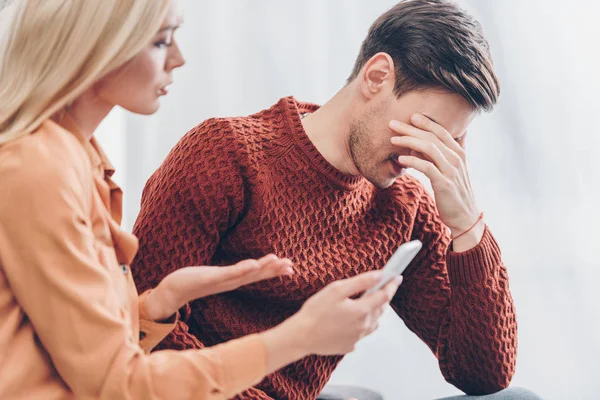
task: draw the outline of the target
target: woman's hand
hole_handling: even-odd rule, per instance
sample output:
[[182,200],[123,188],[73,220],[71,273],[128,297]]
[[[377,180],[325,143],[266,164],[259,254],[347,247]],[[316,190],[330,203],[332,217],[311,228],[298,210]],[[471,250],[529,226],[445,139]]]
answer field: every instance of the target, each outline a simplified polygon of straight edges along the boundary
[[330,284],[307,300],[300,311],[276,327],[262,334],[267,348],[268,360],[268,371],[272,372],[288,364],[311,354],[328,355],[339,355],[351,352],[359,340],[374,331],[378,326],[378,320],[395,294],[401,282],[401,277],[396,278],[381,289],[367,296],[354,298],[359,294],[376,285],[382,277],[380,270],[362,274],[349,279],[337,281]]
[[217,267],[213,266],[188,267],[177,270],[166,276],[159,284],[146,298],[144,305],[147,316],[154,321],[160,321],[169,318],[180,308],[190,301],[219,293],[231,291],[245,285],[279,276],[293,275],[292,262],[288,259],[281,259],[275,255],[271,254],[257,260],[251,259],[242,261],[232,266]]
[[402,281],[402,277],[398,276],[381,289],[366,296],[353,298],[357,295],[364,292],[377,284],[381,278],[381,271],[375,271],[332,283],[316,294],[309,298],[300,311],[294,316],[297,330],[304,333],[304,341],[311,354],[328,355],[336,355],[345,354],[353,351],[357,342],[377,329],[379,318],[395,294]]

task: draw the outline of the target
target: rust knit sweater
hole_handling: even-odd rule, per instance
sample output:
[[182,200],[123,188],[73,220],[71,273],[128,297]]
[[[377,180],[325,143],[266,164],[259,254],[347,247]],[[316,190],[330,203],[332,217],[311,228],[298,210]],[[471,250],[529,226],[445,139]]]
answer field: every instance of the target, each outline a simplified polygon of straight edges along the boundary
[[[392,307],[409,328],[427,344],[437,358],[442,372],[447,381],[469,394],[490,393],[506,387],[514,372],[517,340],[515,316],[506,272],[497,243],[487,227],[479,246],[460,255],[449,250],[450,241],[431,197],[416,179],[406,174],[388,189],[380,190],[361,177],[344,175],[329,164],[313,145],[303,130],[299,114],[316,110],[317,106],[300,103],[292,98],[284,98],[271,108],[249,117],[208,120],[190,131],[176,146],[148,182],[143,193],[141,212],[133,230],[140,240],[140,249],[132,270],[140,291],[153,287],[169,272],[187,265],[228,265],[247,258],[257,258],[270,252],[294,260],[297,273],[293,276],[257,283],[235,291],[198,300],[190,304],[178,326],[158,348],[185,349],[210,346],[273,327],[297,311],[307,298],[331,282],[381,267],[399,245],[412,239],[420,239],[425,246],[404,274],[405,279],[393,301]],[[341,357],[310,356],[271,375],[258,386],[241,395],[238,399],[314,399],[326,383]]]

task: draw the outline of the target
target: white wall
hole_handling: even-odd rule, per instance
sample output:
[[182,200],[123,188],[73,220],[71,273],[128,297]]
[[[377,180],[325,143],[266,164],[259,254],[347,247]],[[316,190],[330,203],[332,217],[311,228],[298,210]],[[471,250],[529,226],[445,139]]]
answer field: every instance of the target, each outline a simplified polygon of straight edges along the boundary
[[[502,247],[511,278],[511,286],[516,303],[520,331],[519,358],[514,384],[528,387],[549,399],[600,399],[600,304],[594,290],[600,278],[598,250],[600,215],[597,208],[600,192],[600,134],[597,120],[600,113],[600,103],[596,97],[600,89],[599,67],[600,5],[593,1],[529,0],[465,0],[463,4],[478,15],[490,41],[503,92],[500,104],[492,114],[480,117],[470,130],[468,149],[471,175],[480,206]],[[275,0],[243,0],[191,1],[184,1],[186,23],[178,35],[189,64],[176,74],[176,83],[157,116],[138,117],[116,112],[103,126],[99,135],[119,170],[117,177],[126,191],[125,227],[130,228],[136,216],[143,184],[178,139],[189,129],[208,117],[245,115],[268,107],[280,97],[295,95],[298,99],[323,103],[343,85],[370,23],[396,1],[392,0],[306,0],[302,2]],[[382,391],[388,399],[428,399],[458,393],[442,379],[433,356],[390,311],[384,318],[381,328],[344,361],[333,377],[333,382],[359,384]]]

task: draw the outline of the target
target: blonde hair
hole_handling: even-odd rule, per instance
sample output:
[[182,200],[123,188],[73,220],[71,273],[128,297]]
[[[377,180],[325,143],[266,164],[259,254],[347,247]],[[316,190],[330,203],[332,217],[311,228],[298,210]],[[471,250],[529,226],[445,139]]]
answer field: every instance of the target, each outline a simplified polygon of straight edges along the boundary
[[44,121],[65,108],[102,77],[131,60],[147,45],[159,30],[167,10],[168,0],[9,0],[8,4],[0,7],[0,19],[6,30],[0,34],[0,145],[31,133]]

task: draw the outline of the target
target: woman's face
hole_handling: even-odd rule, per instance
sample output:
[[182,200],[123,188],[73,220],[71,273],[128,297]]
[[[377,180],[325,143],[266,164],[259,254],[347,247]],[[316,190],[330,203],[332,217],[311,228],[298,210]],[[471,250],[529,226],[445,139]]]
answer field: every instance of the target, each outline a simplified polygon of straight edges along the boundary
[[147,115],[155,113],[160,105],[160,97],[168,94],[168,87],[173,81],[172,71],[182,66],[185,62],[174,36],[176,29],[182,24],[182,13],[176,1],[170,1],[168,12],[159,31],[148,45],[138,55],[125,65],[110,73],[95,85],[95,91],[100,99],[114,106],[118,105],[127,110],[135,113]]

